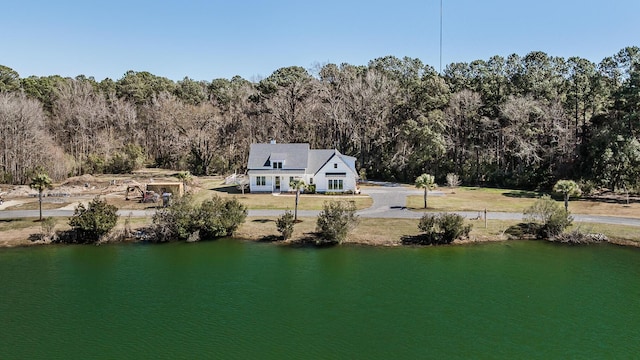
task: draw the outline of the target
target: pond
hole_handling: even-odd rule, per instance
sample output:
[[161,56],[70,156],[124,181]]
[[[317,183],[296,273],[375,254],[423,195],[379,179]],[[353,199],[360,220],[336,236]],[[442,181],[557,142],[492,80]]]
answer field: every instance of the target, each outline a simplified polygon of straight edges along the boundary
[[567,246],[527,240],[482,245],[411,248],[336,247],[323,249],[286,247],[230,239],[196,244],[80,246],[52,246],[0,250],[0,359],[55,358],[80,359],[93,358],[116,359],[160,358],[287,359],[546,358],[633,358],[640,352],[640,249],[607,245]]

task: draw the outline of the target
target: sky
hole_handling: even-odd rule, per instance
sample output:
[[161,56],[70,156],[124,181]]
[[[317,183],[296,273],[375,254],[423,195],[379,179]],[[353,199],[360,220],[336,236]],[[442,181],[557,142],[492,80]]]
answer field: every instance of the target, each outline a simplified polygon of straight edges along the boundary
[[[197,80],[229,79],[236,75],[254,81],[267,77],[277,69],[296,65],[312,70],[327,63],[365,65],[371,60],[388,55],[416,58],[440,71],[440,0],[351,1],[347,0],[298,1],[290,0],[183,0],[179,1],[147,0],[56,0],[20,0],[3,3],[0,21],[0,64],[15,69],[21,77],[59,75],[66,77],[92,76],[99,81],[105,78],[120,79],[128,70],[145,71],[177,81],[187,77]],[[451,63],[487,60],[494,55],[507,56],[514,53],[523,56],[532,51],[542,51],[552,56],[585,58],[596,63],[628,46],[640,46],[640,0],[544,0],[528,1],[506,0],[442,0],[442,68]]]

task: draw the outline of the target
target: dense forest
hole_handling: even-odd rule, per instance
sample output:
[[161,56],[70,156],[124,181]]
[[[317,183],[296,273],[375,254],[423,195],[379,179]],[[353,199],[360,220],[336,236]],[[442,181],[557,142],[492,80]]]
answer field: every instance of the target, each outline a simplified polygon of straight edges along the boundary
[[0,182],[23,184],[36,172],[45,171],[55,179],[87,173],[128,172],[144,165],[188,170],[197,175],[243,171],[247,161],[249,145],[255,142],[309,142],[313,148],[335,148],[358,159],[358,167],[367,178],[412,182],[421,173],[431,173],[442,183],[447,173],[456,173],[464,184],[474,185],[548,189],[557,179],[574,179],[589,187],[640,190],[640,47],[628,47],[596,64],[580,57],[553,57],[541,52],[450,64],[440,73],[415,58],[380,57],[366,65],[328,64],[309,70],[296,66],[282,68],[256,83],[239,77],[200,82],[187,77],[178,82],[146,72],[128,71],[120,80],[105,79],[101,81],[82,75],[72,78],[53,76],[23,78],[9,67],[0,65]]

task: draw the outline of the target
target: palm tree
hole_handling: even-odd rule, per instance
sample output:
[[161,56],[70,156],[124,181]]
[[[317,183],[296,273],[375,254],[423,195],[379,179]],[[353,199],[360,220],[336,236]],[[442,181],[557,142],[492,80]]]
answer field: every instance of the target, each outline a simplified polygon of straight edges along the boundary
[[193,179],[193,177],[188,170],[184,172],[180,172],[175,175],[183,184],[183,187],[186,194],[187,187],[187,183],[190,183]]
[[428,204],[427,201],[428,191],[434,189],[438,186],[436,185],[434,176],[425,173],[416,178],[415,183],[416,188],[423,188],[424,190],[424,208],[426,209]]
[[559,193],[563,194],[564,200],[565,211],[568,212],[568,203],[570,196],[576,197],[581,195],[581,190],[575,182],[571,180],[560,180],[553,186],[553,191]]
[[42,173],[35,176],[31,179],[30,188],[38,190],[39,202],[39,218],[42,222],[42,195],[45,189],[52,189],[52,181],[46,173]]
[[302,189],[303,190],[306,186],[306,184],[303,179],[299,178],[294,178],[296,179],[291,180],[289,184],[289,188],[296,190],[295,206],[294,217],[294,221],[297,221],[297,213],[298,209],[299,197]]

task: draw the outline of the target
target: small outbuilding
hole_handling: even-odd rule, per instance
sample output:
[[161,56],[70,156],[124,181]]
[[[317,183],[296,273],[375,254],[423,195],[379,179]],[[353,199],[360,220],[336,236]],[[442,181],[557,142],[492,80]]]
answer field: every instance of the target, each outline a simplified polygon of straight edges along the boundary
[[146,191],[152,191],[158,194],[162,194],[169,193],[175,196],[179,197],[184,195],[184,186],[182,182],[155,182],[146,184]]

